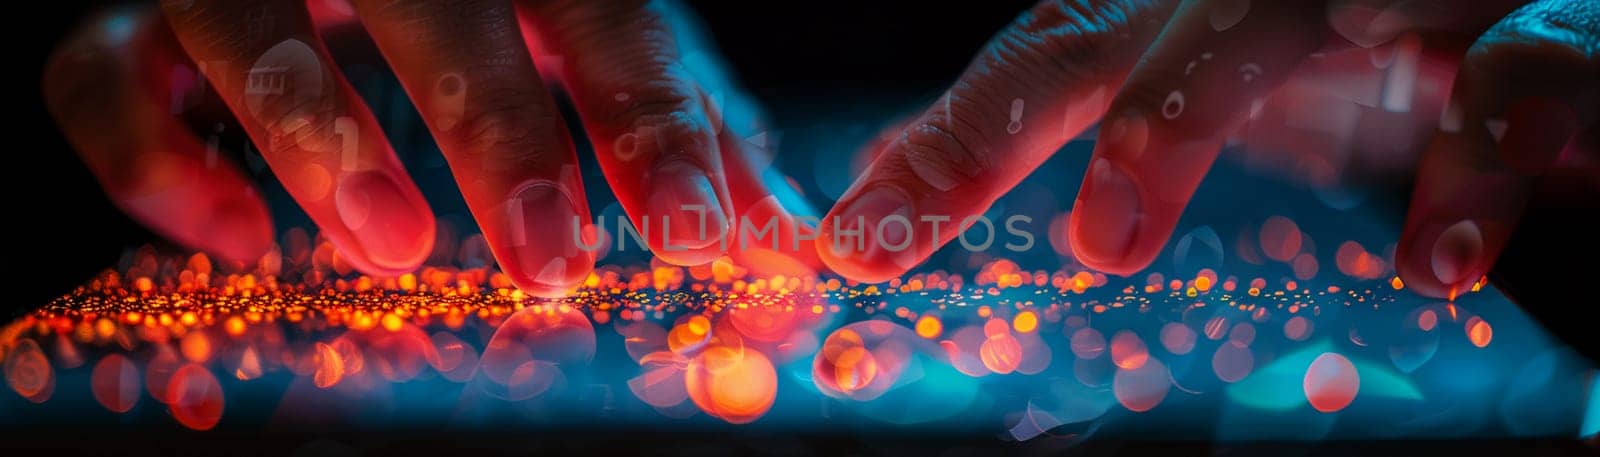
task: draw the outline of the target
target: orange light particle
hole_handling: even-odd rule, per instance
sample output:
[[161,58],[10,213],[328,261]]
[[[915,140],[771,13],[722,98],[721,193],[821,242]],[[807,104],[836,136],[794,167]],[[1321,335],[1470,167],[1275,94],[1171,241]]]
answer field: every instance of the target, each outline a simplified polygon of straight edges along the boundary
[[1486,347],[1492,341],[1493,335],[1493,331],[1488,322],[1475,316],[1468,319],[1465,325],[1466,331],[1470,341],[1474,346],[1481,348]]
[[191,362],[199,363],[203,363],[210,359],[212,352],[210,341],[202,331],[194,331],[185,335],[180,342],[180,350],[184,358]]
[[708,414],[734,424],[750,423],[763,415],[772,407],[776,394],[776,372],[769,359],[760,352],[748,349],[739,350],[717,345],[694,359],[685,374],[685,385],[694,404]]
[[240,316],[232,316],[227,319],[224,326],[225,330],[228,335],[237,337],[243,335],[246,330],[246,323]]
[[702,315],[697,315],[692,317],[691,317],[687,324],[687,328],[693,335],[700,336],[706,335],[710,330],[710,324],[709,319]]
[[398,332],[403,328],[404,322],[402,318],[393,313],[385,313],[381,319],[382,326],[387,330],[391,332]]
[[1032,311],[1024,311],[1019,313],[1013,318],[1012,327],[1019,333],[1030,333],[1036,330],[1038,325],[1038,318],[1036,313]]
[[939,336],[942,332],[942,323],[938,318],[926,315],[919,318],[915,326],[916,333],[921,337],[928,339],[933,339]]

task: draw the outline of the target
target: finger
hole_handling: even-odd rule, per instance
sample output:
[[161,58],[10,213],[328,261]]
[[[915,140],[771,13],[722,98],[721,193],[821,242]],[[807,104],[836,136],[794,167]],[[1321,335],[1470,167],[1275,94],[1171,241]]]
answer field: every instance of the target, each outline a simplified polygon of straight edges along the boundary
[[1536,179],[1567,150],[1581,147],[1570,139],[1583,128],[1594,125],[1600,103],[1600,26],[1594,21],[1600,10],[1593,2],[1544,0],[1519,8],[1485,33],[1468,53],[1457,76],[1446,121],[1425,152],[1398,251],[1397,269],[1406,284],[1422,294],[1452,297],[1483,277],[1502,251],[1524,209]]
[[762,138],[742,137],[729,127],[718,136],[728,183],[737,221],[728,241],[728,252],[735,262],[750,269],[758,276],[773,276],[806,277],[815,275],[815,269],[821,265],[815,250],[816,216],[783,175],[771,167],[759,167],[754,162],[770,144],[757,144]]
[[1313,2],[1252,2],[1244,12],[1228,11],[1239,2],[1220,0],[1185,1],[1111,103],[1069,223],[1069,241],[1079,260],[1089,267],[1114,274],[1128,275],[1148,265],[1162,249],[1189,199],[1217,155],[1227,135],[1245,121],[1254,102],[1282,83],[1301,60],[1323,44],[1326,30],[1322,8]]
[[1156,32],[1170,7],[1133,1],[1047,2],[1040,3],[992,40],[949,91],[890,141],[824,219],[816,246],[820,257],[833,271],[859,281],[880,282],[904,273],[957,236],[960,228],[982,223],[976,217],[1050,155],[1101,115],[1108,99]]
[[593,239],[582,245],[581,230],[592,221],[578,170],[578,161],[564,123],[523,42],[513,5],[509,0],[475,0],[452,2],[417,0],[387,1],[359,0],[355,3],[363,22],[418,109],[448,161],[463,196],[501,268],[522,289],[538,296],[559,296],[581,281],[594,266]]
[[192,72],[166,25],[154,11],[116,10],[88,22],[61,45],[46,68],[43,89],[45,103],[71,143],[113,201],[136,220],[180,244],[244,263],[258,258],[272,246],[272,223],[256,189],[236,167],[220,162],[214,143],[207,148],[167,106],[174,88],[167,84],[171,69],[180,66]]
[[1515,8],[1526,4],[1526,0],[1480,0],[1465,4],[1451,0],[1332,0],[1327,3],[1327,21],[1333,31],[1349,44],[1369,48],[1386,43],[1408,33],[1441,31],[1446,32],[1479,34]]
[[304,2],[199,0],[192,2],[162,2],[179,42],[194,60],[230,63],[206,67],[206,75],[244,127],[285,189],[357,269],[373,275],[395,275],[416,268],[429,254],[434,238],[434,219],[421,193],[407,176],[368,108],[343,78],[316,33]]
[[1389,181],[1402,177],[1408,181],[1412,177],[1419,155],[1433,135],[1465,46],[1431,41],[1413,34],[1374,48],[1350,48],[1323,52],[1301,64],[1287,81],[1262,102],[1251,105],[1247,123],[1229,140],[1249,168],[1288,174],[1296,181],[1320,188]]
[[678,44],[685,69],[705,92],[709,120],[717,136],[727,184],[734,211],[733,231],[729,237],[727,251],[736,263],[747,268],[760,278],[781,275],[792,277],[811,276],[820,265],[813,245],[815,228],[814,222],[816,214],[794,188],[787,178],[771,166],[779,135],[767,131],[769,125],[757,102],[739,86],[726,70],[719,53],[701,31],[703,27],[692,13],[676,3],[663,4],[664,17]]
[[716,133],[707,109],[706,92],[688,73],[681,62],[681,52],[666,18],[668,13],[661,4],[638,1],[603,2],[542,0],[521,2],[543,49],[561,55],[563,83],[567,86],[613,192],[636,227],[647,234],[649,247],[663,260],[684,266],[708,263],[722,254],[722,245],[735,218]]

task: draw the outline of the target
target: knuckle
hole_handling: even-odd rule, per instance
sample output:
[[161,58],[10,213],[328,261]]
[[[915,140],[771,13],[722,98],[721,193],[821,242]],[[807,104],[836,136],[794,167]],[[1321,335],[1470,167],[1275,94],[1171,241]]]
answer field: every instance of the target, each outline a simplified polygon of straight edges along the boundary
[[1473,55],[1488,52],[1493,48],[1509,45],[1513,46],[1566,48],[1563,51],[1574,52],[1585,60],[1592,61],[1600,57],[1600,6],[1592,2],[1576,2],[1548,0],[1529,4],[1515,11],[1485,33],[1472,50]]
[[1083,80],[1108,76],[1123,67],[1143,49],[1141,39],[1153,38],[1153,31],[1159,29],[1159,23],[1150,19],[1167,6],[1134,0],[1094,1],[1090,0],[1046,0],[1018,18],[1016,22],[992,42],[984,56],[989,61],[1008,64],[1033,76],[1045,76],[1070,80]]
[[613,94],[594,94],[606,99],[597,101],[602,104],[601,117],[610,125],[626,128],[633,128],[670,122],[677,118],[698,112],[694,91],[685,82],[669,72],[664,72],[642,78],[625,85],[618,86]]
[[[1513,12],[1479,37],[1463,59],[1452,102],[1468,113],[1498,113],[1508,108],[1505,104],[1522,97],[1550,97],[1568,102],[1579,108],[1593,106],[1600,93],[1600,37],[1600,6],[1592,2],[1574,2],[1547,0],[1529,4]],[[1580,115],[1594,110],[1579,109]]]
[[949,191],[961,188],[968,188],[984,179],[995,166],[993,154],[989,142],[984,139],[979,129],[963,120],[967,118],[956,113],[934,113],[908,127],[898,140],[908,168],[920,181],[939,191]]
[[462,114],[460,121],[449,131],[457,145],[457,153],[478,157],[485,167],[517,167],[525,165],[542,165],[548,157],[562,151],[564,128],[558,113],[536,100],[525,91],[512,88],[484,90],[472,109]]

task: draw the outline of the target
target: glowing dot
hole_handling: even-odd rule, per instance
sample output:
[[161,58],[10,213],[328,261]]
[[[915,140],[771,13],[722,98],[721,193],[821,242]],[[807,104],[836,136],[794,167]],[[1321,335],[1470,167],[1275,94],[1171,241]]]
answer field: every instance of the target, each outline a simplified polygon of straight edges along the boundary
[[723,346],[708,349],[693,360],[685,375],[685,382],[690,398],[697,407],[709,414],[734,424],[750,423],[763,415],[771,408],[775,399],[777,378],[774,367],[766,356],[755,350],[738,350]]
[[1475,316],[1468,319],[1465,325],[1466,331],[1470,341],[1475,346],[1481,348],[1486,347],[1492,341],[1493,335],[1493,331],[1489,323],[1478,317]]
[[243,335],[246,330],[246,324],[243,319],[237,316],[232,316],[226,320],[224,328],[227,334],[237,337]]
[[387,330],[391,332],[397,332],[401,330],[405,322],[397,315],[393,313],[385,313],[381,319],[381,325]]
[[1349,405],[1357,395],[1360,385],[1359,373],[1350,361],[1343,356],[1335,353],[1324,353],[1314,360],[1308,369],[1303,382],[1303,386],[1306,396],[1313,408],[1320,412],[1329,413],[1341,410]]
[[934,339],[942,333],[942,323],[938,318],[931,316],[923,316],[916,322],[915,329],[916,333],[920,336],[927,339]]
[[710,322],[704,315],[697,315],[692,317],[691,317],[687,324],[687,330],[696,336],[702,336],[707,334],[710,330]]
[[1020,333],[1030,333],[1036,330],[1038,322],[1037,314],[1031,311],[1024,311],[1016,315],[1013,320],[1012,325],[1015,330]]
[[1113,363],[1118,367],[1125,370],[1131,370],[1141,368],[1149,359],[1148,350],[1143,340],[1131,331],[1123,330],[1113,336],[1110,349]]
[[1400,290],[1404,288],[1404,284],[1402,280],[1397,276],[1396,276],[1391,279],[1390,284],[1392,288],[1396,290]]
[[1212,283],[1213,279],[1207,276],[1198,276],[1194,281],[1194,287],[1200,291],[1208,291],[1212,287]]
[[209,340],[203,332],[197,331],[186,334],[180,342],[180,350],[185,359],[192,362],[203,363],[207,361],[210,357],[212,352]]

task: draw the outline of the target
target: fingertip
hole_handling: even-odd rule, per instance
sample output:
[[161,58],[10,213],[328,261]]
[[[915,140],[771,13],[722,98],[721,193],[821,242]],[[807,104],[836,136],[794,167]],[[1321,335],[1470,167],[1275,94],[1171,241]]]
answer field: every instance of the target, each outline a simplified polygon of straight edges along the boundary
[[[848,278],[863,282],[884,282],[904,274],[930,254],[940,240],[933,239],[932,233],[921,225],[911,198],[901,187],[893,183],[878,183],[864,187],[843,198],[823,221],[816,242],[816,251],[820,259],[832,270]],[[954,228],[945,228],[953,233]]]
[[339,221],[348,232],[348,241],[343,250],[357,269],[374,275],[391,276],[414,270],[422,264],[431,253],[436,234],[435,220],[428,205],[414,185],[407,179],[404,184],[383,171],[371,170],[343,177],[335,194],[334,206]]
[[209,224],[198,239],[199,249],[212,253],[230,261],[249,263],[258,259],[272,247],[274,242],[273,224],[269,213],[259,200],[248,195],[229,196],[214,202],[208,218]]
[[1108,272],[1128,270],[1127,261],[1145,219],[1138,186],[1124,169],[1101,156],[1092,162],[1080,189],[1069,223],[1069,241],[1079,260],[1096,269]]
[[603,248],[601,228],[589,222],[587,207],[581,203],[580,192],[558,182],[536,178],[519,185],[491,209],[477,216],[501,269],[518,288],[531,295],[546,298],[560,298],[565,296],[593,270],[597,250]]
[[568,297],[584,280],[593,269],[595,263],[594,256],[590,253],[585,252],[578,255],[567,257],[553,257],[543,258],[543,264],[531,260],[527,266],[537,268],[536,270],[523,267],[505,269],[513,283],[525,293],[535,297],[556,299]]
[[1487,243],[1484,229],[1477,220],[1463,219],[1452,223],[1440,222],[1425,222],[1402,243],[1397,254],[1396,272],[1407,288],[1423,295],[1438,298],[1451,298],[1467,290],[1490,269]]
[[896,268],[862,262],[860,259],[847,256],[836,255],[827,243],[817,243],[816,248],[817,256],[829,270],[845,278],[864,283],[879,283],[886,282],[905,273]]

